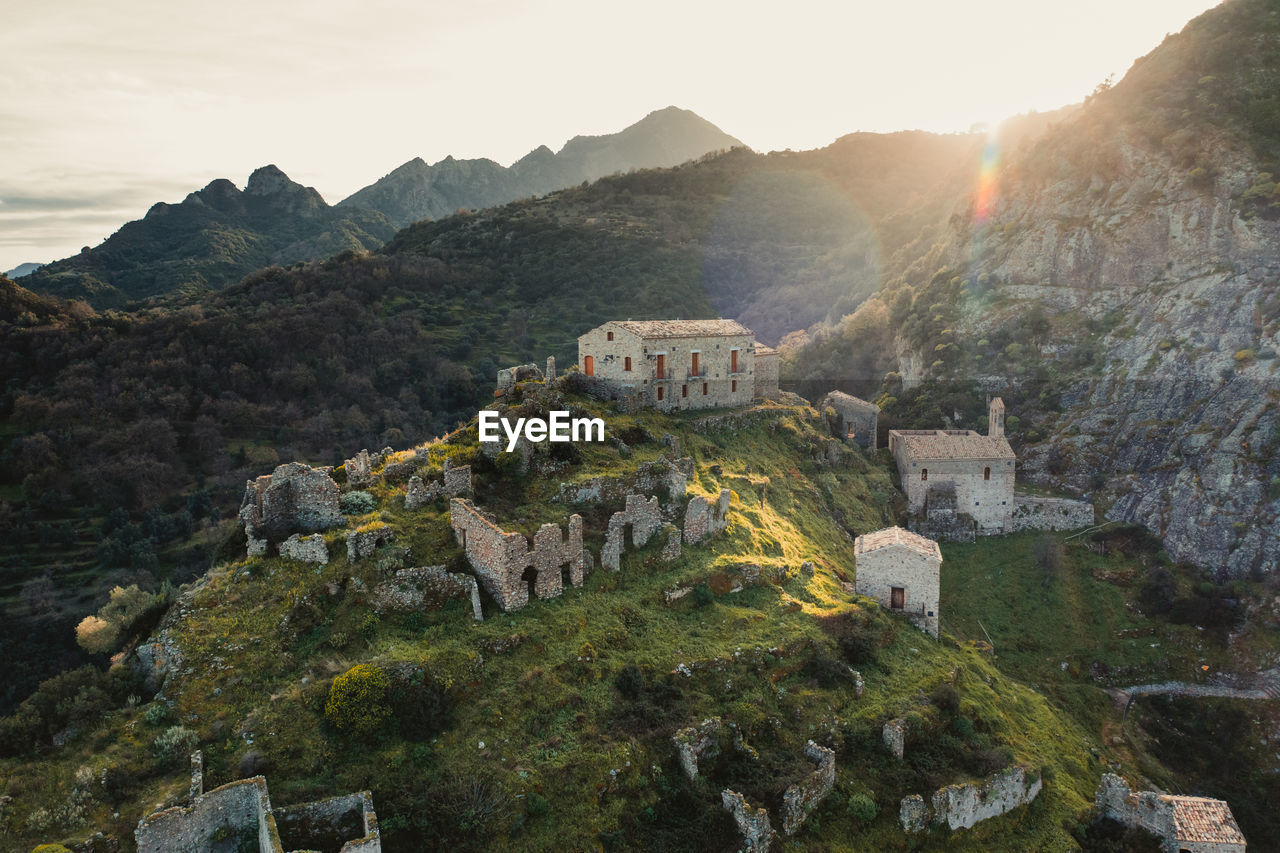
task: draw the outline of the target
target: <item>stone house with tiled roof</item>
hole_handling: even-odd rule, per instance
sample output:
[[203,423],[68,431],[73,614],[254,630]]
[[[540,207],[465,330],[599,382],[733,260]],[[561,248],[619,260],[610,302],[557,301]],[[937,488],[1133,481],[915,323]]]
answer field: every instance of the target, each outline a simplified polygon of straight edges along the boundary
[[1004,433],[1005,413],[1003,401],[996,397],[989,402],[989,427],[986,435],[970,430],[890,430],[889,447],[898,468],[902,488],[908,499],[910,512],[927,518],[934,509],[971,518],[979,534],[1009,532],[1013,525],[1015,467],[1016,457]]
[[776,398],[778,394],[778,355],[776,350],[756,342],[753,333],[736,321],[723,319],[681,320],[610,321],[578,337],[578,370],[594,393],[614,399],[630,398],[663,411],[749,405],[756,398]]
[[890,610],[902,613],[923,630],[936,638],[939,632],[940,567],[942,556],[937,542],[896,526],[861,535],[855,539],[855,592],[877,601]]
[[1166,794],[1150,791],[1133,792],[1123,778],[1109,773],[1104,775],[1096,796],[1096,805],[1102,814],[1129,826],[1140,826],[1159,837],[1166,853],[1246,853],[1246,841],[1227,803],[1217,799]]

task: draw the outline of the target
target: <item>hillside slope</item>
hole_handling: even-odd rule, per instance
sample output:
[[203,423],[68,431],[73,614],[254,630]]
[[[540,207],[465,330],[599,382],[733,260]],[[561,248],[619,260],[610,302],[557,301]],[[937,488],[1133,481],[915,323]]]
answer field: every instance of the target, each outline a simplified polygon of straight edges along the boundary
[[545,193],[627,170],[674,166],[712,152],[742,147],[743,143],[692,112],[672,106],[654,112],[618,133],[598,136],[576,136],[555,153],[543,145],[506,168],[489,159],[458,160],[450,156],[432,165],[417,157],[338,203],[339,207],[363,208],[380,211],[399,227],[421,219],[440,219],[463,209],[479,209]]
[[[1198,18],[1136,64],[1125,78],[1033,144],[1009,151],[987,187],[955,212],[948,232],[905,281],[890,285],[880,298],[793,362],[796,375],[813,374],[804,364],[860,364],[866,390],[891,371],[885,390],[897,396],[898,383],[959,382],[1011,397],[1026,428],[1025,474],[1043,485],[1106,492],[1110,519],[1140,522],[1162,537],[1173,557],[1233,576],[1280,568],[1280,363],[1276,359],[1280,321],[1280,199],[1274,179],[1280,146],[1273,81],[1280,68],[1280,10],[1272,0],[1232,0]],[[862,346],[852,330],[873,330],[878,310],[898,333],[893,341],[874,334]]]
[[328,205],[314,189],[293,182],[275,166],[264,166],[251,174],[242,192],[226,179],[217,179],[177,204],[156,203],[142,219],[129,222],[95,248],[42,267],[24,277],[23,285],[34,291],[69,298],[82,299],[99,308],[118,308],[130,301],[174,295],[190,295],[221,288],[264,266],[325,258],[344,250],[377,248],[394,233],[394,227],[380,214],[360,209],[338,210]]

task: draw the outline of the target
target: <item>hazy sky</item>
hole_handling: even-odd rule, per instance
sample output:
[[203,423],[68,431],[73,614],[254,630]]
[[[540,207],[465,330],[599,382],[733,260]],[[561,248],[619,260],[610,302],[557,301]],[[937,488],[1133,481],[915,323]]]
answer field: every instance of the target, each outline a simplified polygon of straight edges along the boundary
[[67,256],[102,239],[159,200],[174,202],[219,176],[242,185],[252,169],[270,162],[335,202],[412,158],[489,157],[507,165],[541,143],[557,150],[571,135],[614,132],[669,104],[691,109],[758,150],[817,148],[852,130],[965,130],[975,123],[1079,101],[1110,73],[1121,77],[1133,62],[1214,2],[1207,0],[981,0],[722,2],[654,0],[647,2],[458,0],[216,0],[5,0],[0,23],[0,269]]

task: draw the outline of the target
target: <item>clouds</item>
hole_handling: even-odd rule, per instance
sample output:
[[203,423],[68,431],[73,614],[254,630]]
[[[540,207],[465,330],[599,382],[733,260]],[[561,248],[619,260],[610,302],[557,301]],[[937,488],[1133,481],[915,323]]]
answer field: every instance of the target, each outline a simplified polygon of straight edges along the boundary
[[758,149],[816,147],[853,130],[960,129],[996,115],[1079,100],[1110,72],[1122,71],[1211,0],[1082,0],[1071,8],[1037,0],[923,1],[911,4],[806,0],[784,3],[663,0],[626,5],[584,0],[473,0],[464,4],[439,0],[298,0],[195,2],[191,0],[8,0],[0,40],[0,157],[4,193],[18,209],[1,213],[0,269],[28,260],[48,260],[102,238],[158,200],[176,200],[220,175],[239,182],[254,168],[270,161],[335,202],[413,157],[486,156],[507,164],[542,143],[555,149],[576,133],[611,133],[670,103],[691,109]]

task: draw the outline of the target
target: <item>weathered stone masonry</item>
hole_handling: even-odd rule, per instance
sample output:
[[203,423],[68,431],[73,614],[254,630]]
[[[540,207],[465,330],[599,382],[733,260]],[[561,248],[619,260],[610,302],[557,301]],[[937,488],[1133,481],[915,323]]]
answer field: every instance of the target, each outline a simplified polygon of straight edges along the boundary
[[328,468],[313,468],[297,462],[278,466],[273,473],[247,482],[239,517],[248,537],[248,556],[262,556],[267,553],[268,541],[280,542],[292,533],[311,533],[343,524],[344,518],[340,510],[338,488],[330,476]]
[[935,791],[927,806],[920,795],[905,796],[900,805],[900,820],[907,833],[923,832],[929,823],[941,824],[952,830],[971,827],[982,821],[999,816],[1034,800],[1041,791],[1042,783],[1039,774],[1020,766],[993,774],[980,783],[949,785]]
[[1101,814],[1128,826],[1139,826],[1160,837],[1166,853],[1245,853],[1246,841],[1226,802],[1210,798],[1172,795],[1151,791],[1133,792],[1122,777],[1107,772],[1103,777],[1096,795],[1096,807]]
[[530,591],[525,575],[526,569],[533,569],[533,591],[539,598],[552,598],[561,594],[563,587],[561,567],[566,566],[570,584],[582,586],[585,563],[582,542],[582,518],[576,514],[570,517],[567,543],[561,536],[559,526],[552,524],[544,525],[535,536],[533,552],[529,551],[529,542],[521,533],[504,531],[468,500],[454,497],[450,506],[450,521],[456,537],[484,588],[504,611],[519,609],[528,603]]

